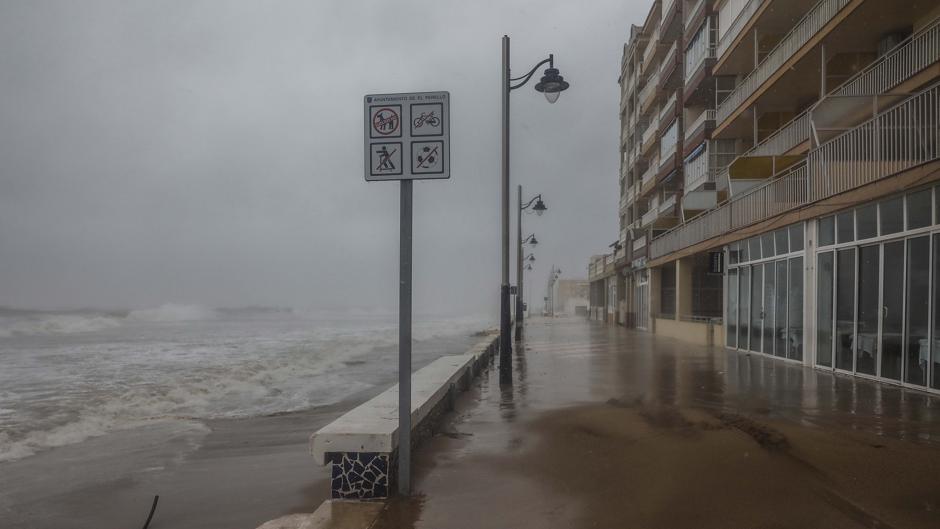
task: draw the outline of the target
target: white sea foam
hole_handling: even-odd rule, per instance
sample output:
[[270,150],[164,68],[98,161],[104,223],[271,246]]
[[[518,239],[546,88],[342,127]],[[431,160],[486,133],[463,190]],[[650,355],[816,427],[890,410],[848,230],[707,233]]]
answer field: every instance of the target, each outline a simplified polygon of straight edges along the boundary
[[128,314],[127,319],[133,321],[162,322],[201,321],[215,318],[217,313],[213,310],[199,305],[165,304],[155,308],[133,310]]
[[[171,305],[132,313],[125,318],[97,315],[78,315],[82,322],[41,327],[54,330],[39,346],[15,333],[0,349],[0,443],[0,462],[20,459],[49,448],[73,444],[117,430],[132,428],[158,420],[201,420],[256,416],[307,409],[336,402],[393,377],[395,370],[394,348],[398,338],[395,318],[336,319],[325,321],[290,314],[227,317],[224,313],[198,307]],[[413,333],[416,341],[466,336],[486,325],[480,318],[416,320]],[[99,329],[112,328],[107,334],[76,337],[64,329]],[[443,349],[433,355],[456,352]]]
[[121,325],[121,318],[97,315],[59,314],[49,314],[22,319],[14,319],[6,322],[0,329],[0,337],[8,338],[19,335],[42,335],[93,332],[115,327]]

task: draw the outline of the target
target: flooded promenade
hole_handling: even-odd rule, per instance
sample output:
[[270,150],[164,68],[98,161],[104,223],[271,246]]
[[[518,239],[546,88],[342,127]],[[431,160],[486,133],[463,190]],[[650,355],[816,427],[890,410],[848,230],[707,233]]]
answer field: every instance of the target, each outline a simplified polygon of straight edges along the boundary
[[415,498],[393,502],[382,521],[382,527],[670,527],[886,527],[940,527],[940,399],[922,393],[862,379],[838,376],[760,355],[689,345],[673,340],[572,318],[530,321],[525,346],[514,351],[514,386],[501,388],[494,368],[459,403],[438,434],[419,448]]

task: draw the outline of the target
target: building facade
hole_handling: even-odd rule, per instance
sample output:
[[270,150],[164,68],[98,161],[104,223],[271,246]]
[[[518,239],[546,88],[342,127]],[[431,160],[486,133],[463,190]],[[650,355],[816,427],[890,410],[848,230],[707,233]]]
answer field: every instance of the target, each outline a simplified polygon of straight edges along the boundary
[[619,237],[609,254],[591,257],[589,272],[592,317],[661,334],[775,356],[817,367],[929,390],[940,390],[940,191],[934,188],[940,178],[940,5],[935,2],[885,2],[878,0],[655,0],[642,26],[632,26],[621,64],[621,149]]

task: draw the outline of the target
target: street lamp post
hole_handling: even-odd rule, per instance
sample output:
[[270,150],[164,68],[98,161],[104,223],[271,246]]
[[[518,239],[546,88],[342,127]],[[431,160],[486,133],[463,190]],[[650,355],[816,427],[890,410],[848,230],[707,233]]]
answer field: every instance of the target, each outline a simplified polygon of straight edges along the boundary
[[510,92],[523,86],[530,80],[539,67],[547,63],[549,67],[545,69],[544,74],[535,87],[537,91],[542,92],[550,103],[554,103],[562,92],[570,86],[553,66],[553,55],[538,63],[524,76],[512,78],[510,72],[510,38],[504,34],[502,42],[501,103],[501,151],[501,258],[500,319],[500,383],[505,384],[512,384],[510,292],[509,252],[510,242],[510,159],[509,155],[510,123],[509,109],[510,105]]
[[[524,318],[523,277],[523,261],[524,245],[527,243],[534,247],[539,243],[533,234],[524,239],[522,236],[522,212],[530,207],[540,216],[547,210],[540,194],[523,204],[522,193],[522,186],[518,185],[517,235],[517,282],[515,330],[515,341],[520,342],[522,339],[524,330],[523,323]],[[535,256],[530,256],[532,261]]]

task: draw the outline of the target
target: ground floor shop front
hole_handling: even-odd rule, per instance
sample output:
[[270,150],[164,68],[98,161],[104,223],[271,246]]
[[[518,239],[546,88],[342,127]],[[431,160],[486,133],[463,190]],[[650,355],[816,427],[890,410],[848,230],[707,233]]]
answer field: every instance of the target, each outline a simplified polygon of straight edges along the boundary
[[713,344],[774,357],[837,373],[854,375],[927,391],[940,391],[940,187],[926,186],[891,195],[829,214],[779,226],[718,248],[651,267],[625,266],[597,283],[596,294],[603,294],[601,320],[703,344]]

